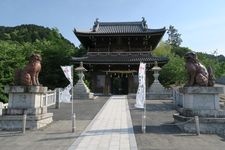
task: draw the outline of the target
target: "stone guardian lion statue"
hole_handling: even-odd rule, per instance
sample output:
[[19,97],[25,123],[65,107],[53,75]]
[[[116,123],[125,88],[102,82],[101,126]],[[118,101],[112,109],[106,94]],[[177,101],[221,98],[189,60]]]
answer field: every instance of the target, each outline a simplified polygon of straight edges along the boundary
[[41,70],[41,63],[42,59],[40,55],[38,54],[32,54],[29,59],[29,60],[28,64],[23,68],[25,69],[20,69],[16,70],[15,77],[15,85],[21,85],[25,86],[36,85],[40,85],[38,77],[39,77],[39,74]]
[[214,77],[211,66],[206,69],[206,67],[200,63],[198,59],[196,54],[193,52],[189,52],[184,55],[185,63],[186,61],[185,67],[187,71],[188,77],[188,81],[186,85],[187,86],[214,86]]

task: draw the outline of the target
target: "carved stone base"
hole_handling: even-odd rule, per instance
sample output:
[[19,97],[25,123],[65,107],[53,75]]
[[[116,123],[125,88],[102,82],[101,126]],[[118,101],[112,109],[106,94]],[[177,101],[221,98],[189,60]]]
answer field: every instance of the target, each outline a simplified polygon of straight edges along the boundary
[[222,87],[185,87],[179,89],[179,92],[183,94],[182,100],[182,107],[186,109],[199,110],[218,110],[220,109],[219,102],[219,94],[224,92]]
[[43,114],[47,113],[47,107],[45,106],[37,108],[25,108],[21,109],[17,108],[9,108],[7,109],[5,114],[10,115],[23,115],[25,111],[28,115],[34,115]]
[[43,97],[44,95],[47,91],[47,87],[37,86],[7,86],[6,85],[5,90],[9,95],[8,108],[3,114],[4,115],[0,117],[0,128],[2,129],[13,130],[22,128],[23,118],[23,114],[27,114],[26,124],[26,128],[31,129],[37,129],[45,126],[53,121],[52,116],[54,115],[51,113],[47,113],[47,107],[45,102],[44,101]]
[[90,92],[89,88],[87,87],[83,80],[78,80],[77,84],[74,86],[73,93],[73,99],[83,100],[94,99],[94,94]]
[[178,114],[174,114],[173,116],[176,123],[178,123],[178,127],[184,131],[187,132],[196,132],[195,122],[194,120],[190,121],[187,120],[193,119],[194,116],[198,116],[199,118],[200,132],[203,133],[225,133],[225,111],[220,109],[219,100],[219,94],[224,92],[222,87],[185,87],[179,89],[180,95],[178,100],[179,102],[179,107],[177,107]]
[[[34,115],[27,115],[26,124],[26,129],[38,129],[47,125],[53,121],[52,118],[53,114],[51,113],[44,113],[46,114]],[[23,126],[23,115],[5,115],[0,117],[0,125],[1,129],[6,130],[21,130]]]
[[[209,133],[213,134],[217,133],[218,134],[225,134],[225,117],[221,118],[209,117],[199,117],[199,121],[200,133],[205,133],[209,134]],[[177,125],[182,131],[190,133],[196,133],[196,127],[195,120],[190,121],[188,121],[194,117],[188,117],[177,114],[175,114],[173,115],[175,122]]]
[[172,99],[172,91],[171,89],[167,89],[162,86],[159,82],[153,82],[153,83],[147,92],[146,97],[148,99]]
[[43,96],[47,91],[47,87],[37,86],[6,86],[5,88],[5,92],[9,94],[8,108],[9,108],[8,114],[10,115],[11,112],[14,112],[9,109],[15,110],[15,109],[19,110],[34,109],[38,109],[46,106],[43,100]]

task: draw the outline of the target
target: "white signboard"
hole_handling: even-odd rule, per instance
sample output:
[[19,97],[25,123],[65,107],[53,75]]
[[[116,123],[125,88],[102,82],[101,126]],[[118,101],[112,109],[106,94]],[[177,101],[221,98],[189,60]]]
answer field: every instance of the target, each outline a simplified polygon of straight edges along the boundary
[[138,108],[144,108],[144,105],[146,97],[146,82],[145,84],[146,80],[145,82],[146,78],[146,63],[140,63],[139,70],[138,74],[139,84],[136,96],[136,102],[135,107]]
[[64,102],[70,102],[71,100],[72,95],[71,95],[70,91],[73,87],[73,79],[72,72],[73,66],[61,66],[62,69],[66,77],[70,82],[70,83],[67,87],[63,89],[61,96],[61,101]]
[[60,97],[60,102],[70,103],[71,102],[71,98],[72,96],[70,92],[72,88],[71,84],[70,84],[62,90]]
[[62,69],[66,77],[70,82],[71,83],[73,83],[72,72],[72,66],[61,66]]

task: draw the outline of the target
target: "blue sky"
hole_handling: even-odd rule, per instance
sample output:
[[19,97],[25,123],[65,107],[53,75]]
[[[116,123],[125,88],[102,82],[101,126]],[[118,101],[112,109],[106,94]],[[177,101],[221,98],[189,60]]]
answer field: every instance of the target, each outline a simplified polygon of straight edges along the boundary
[[[83,30],[87,30],[91,28],[96,18],[99,18],[99,21],[141,21],[141,17],[145,17],[149,28],[160,28],[165,26],[167,29],[170,25],[174,25],[182,36],[183,42],[181,46],[189,47],[191,50],[205,52],[211,54],[217,49],[217,55],[221,54],[225,55],[225,0],[0,0],[0,26],[14,26],[24,24],[36,24],[51,28],[55,27],[59,29],[63,36],[78,46],[79,42],[72,32],[74,28]],[[167,37],[165,34],[164,41]]]

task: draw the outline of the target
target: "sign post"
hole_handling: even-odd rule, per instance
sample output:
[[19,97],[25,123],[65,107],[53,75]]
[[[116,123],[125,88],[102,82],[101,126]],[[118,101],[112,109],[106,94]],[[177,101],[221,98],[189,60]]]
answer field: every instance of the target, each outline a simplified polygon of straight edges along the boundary
[[61,66],[62,69],[66,77],[70,82],[70,83],[67,87],[69,91],[71,91],[70,99],[71,101],[71,107],[72,111],[71,115],[72,125],[72,132],[76,132],[75,131],[76,126],[75,128],[75,122],[76,116],[74,112],[74,109],[73,104],[74,106],[73,97],[73,65],[71,66]]
[[142,118],[142,132],[145,133],[146,131],[146,106],[145,102],[146,96],[146,63],[140,63],[138,75],[139,83],[138,90],[136,96],[136,102],[135,107],[137,108],[141,108],[143,109]]
[[76,128],[76,114],[74,112],[74,106],[73,93],[73,66],[72,64],[71,69],[72,83],[71,93],[72,91],[71,96],[72,110],[72,117],[71,115],[72,119],[72,132],[75,132]]

